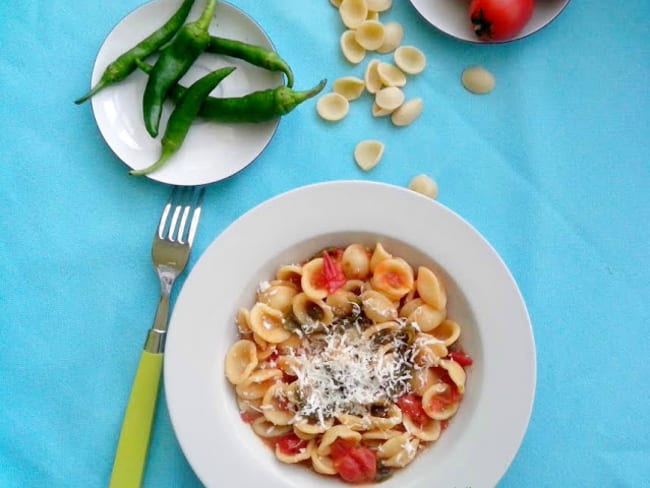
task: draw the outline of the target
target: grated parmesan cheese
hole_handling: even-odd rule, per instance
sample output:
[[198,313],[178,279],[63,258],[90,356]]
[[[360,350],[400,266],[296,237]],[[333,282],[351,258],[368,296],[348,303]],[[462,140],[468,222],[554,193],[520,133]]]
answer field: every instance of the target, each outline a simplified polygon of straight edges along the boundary
[[[402,335],[397,334],[390,337],[388,352],[382,354],[386,349],[386,343],[361,337],[362,319],[358,311],[350,317],[340,318],[329,326],[319,323],[310,328],[325,332],[310,336],[303,348],[293,353],[298,365],[296,371],[299,401],[295,409],[295,422],[307,419],[316,419],[322,424],[330,417],[341,414],[349,414],[363,417],[369,415],[372,406],[396,400],[410,389],[411,371],[416,367],[413,360],[415,344],[409,344]],[[302,333],[310,334],[303,326]],[[404,327],[406,322],[399,322],[400,327]]]

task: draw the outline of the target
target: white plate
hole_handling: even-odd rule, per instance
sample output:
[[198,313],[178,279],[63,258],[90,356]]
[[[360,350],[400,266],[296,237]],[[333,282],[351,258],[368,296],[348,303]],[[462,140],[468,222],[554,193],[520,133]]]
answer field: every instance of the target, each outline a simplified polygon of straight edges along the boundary
[[236,337],[235,315],[238,307],[252,307],[259,282],[269,280],[280,265],[300,261],[328,246],[359,242],[371,245],[380,240],[388,250],[415,265],[428,264],[441,271],[448,286],[449,314],[463,325],[462,345],[474,358],[461,408],[439,441],[422,452],[412,464],[379,486],[383,488],[429,487],[492,487],[498,482],[515,456],[528,425],[534,397],[536,377],[535,349],[531,326],[522,296],[508,269],[492,247],[467,222],[443,206],[410,190],[379,183],[346,181],[307,186],[285,193],[256,207],[229,226],[205,251],[187,278],[176,303],[171,322],[165,358],[164,379],[170,418],[183,451],[201,481],[208,487],[236,486],[269,488],[343,486],[339,480],[313,474],[310,470],[280,463],[270,449],[240,420],[233,389],[224,376],[224,356]]
[[[415,9],[432,25],[448,35],[465,41],[488,44],[476,38],[468,14],[469,0],[410,0]],[[508,42],[526,37],[540,30],[558,16],[568,4],[570,0],[545,0],[536,2],[535,9],[532,17],[520,33],[513,38],[503,42]]]
[[[165,183],[183,185],[199,185],[219,181],[243,169],[261,153],[270,141],[279,123],[277,120],[256,124],[220,124],[198,120],[193,124],[182,147],[164,167],[148,176],[153,179]],[[104,89],[92,98],[92,106],[96,121],[102,135],[115,154],[131,168],[141,169],[155,162],[160,155],[160,143],[171,108],[170,104],[166,105],[161,121],[159,136],[155,139],[148,134],[144,126],[142,111],[142,98],[147,76],[138,70],[122,82]],[[110,33],[99,51],[92,74],[92,86],[99,80],[106,66],[122,53],[133,46],[164,23],[180,5],[179,0],[155,0],[136,9],[123,19]],[[237,66],[236,70],[219,84],[212,94],[219,97],[244,95],[250,92],[282,85],[282,74],[270,72],[236,59],[206,53],[201,55],[180,82],[186,86],[208,72],[223,66]],[[239,40],[273,49],[272,43],[258,24],[240,10],[225,2],[219,1],[210,29],[211,34]],[[198,19],[205,2],[197,1],[188,17],[187,22]]]

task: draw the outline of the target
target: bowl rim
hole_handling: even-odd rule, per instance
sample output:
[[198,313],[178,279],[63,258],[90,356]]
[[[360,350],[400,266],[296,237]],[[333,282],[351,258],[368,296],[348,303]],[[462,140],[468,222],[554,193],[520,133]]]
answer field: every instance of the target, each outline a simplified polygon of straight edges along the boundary
[[[454,277],[465,285],[462,293],[477,292],[470,305],[483,321],[489,319],[490,334],[480,326],[480,353],[489,358],[476,373],[475,394],[466,396],[467,412],[482,409],[479,415],[465,415],[467,425],[450,426],[441,440],[429,447],[431,451],[382,485],[389,488],[430,480],[431,464],[424,464],[435,455],[440,464],[451,469],[447,476],[461,476],[463,480],[448,478],[446,482],[462,486],[497,483],[508,469],[521,445],[532,414],[536,384],[536,354],[532,326],[523,297],[511,273],[496,251],[479,232],[457,214],[438,202],[402,187],[369,181],[346,180],[311,184],[285,192],[257,205],[227,227],[208,247],[185,280],[172,314],[164,368],[165,388],[170,419],[182,450],[197,475],[206,486],[216,486],[247,458],[255,454],[255,466],[246,466],[246,476],[274,487],[340,486],[340,482],[314,476],[310,471],[281,465],[257,438],[255,446],[247,443],[256,435],[239,419],[231,387],[223,377],[223,360],[226,344],[215,344],[225,333],[217,331],[212,322],[202,329],[197,328],[206,312],[219,308],[213,297],[227,294],[230,310],[219,309],[219,318],[231,319],[242,296],[241,289],[257,285],[264,274],[258,267],[269,260],[251,257],[247,266],[255,268],[256,278],[245,277],[228,285],[240,291],[233,291],[215,278],[214,267],[222,274],[233,253],[255,249],[256,242],[240,241],[243,232],[266,222],[269,217],[284,217],[282,230],[291,228],[282,211],[300,209],[299,223],[309,225],[309,230],[295,229],[293,236],[304,234],[302,240],[288,240],[289,244],[297,246],[312,238],[328,236],[339,223],[324,219],[315,223],[306,218],[305,203],[312,201],[320,211],[329,205],[318,198],[337,196],[343,209],[362,193],[361,213],[375,212],[375,201],[387,201],[397,208],[393,212],[410,211],[414,219],[433,217],[432,221],[450,233],[446,252],[458,253],[465,237],[471,240],[469,251],[480,250],[484,255],[463,254],[453,266],[469,267],[464,261],[489,261],[484,274],[468,269]],[[377,233],[377,228],[386,229],[385,219],[375,216],[355,229],[339,227],[341,233],[362,232]],[[426,242],[444,239],[419,230],[418,239],[405,237],[408,244],[417,248],[423,235]],[[227,451],[227,464],[216,465],[209,453]],[[270,236],[265,243],[277,259],[279,237]],[[504,337],[522,348],[505,349]],[[436,262],[446,258],[435,250],[429,257]],[[396,230],[409,229],[408,222],[396,222]],[[467,471],[465,463],[472,461],[473,469]],[[499,417],[506,425],[497,427]],[[386,230],[387,239],[396,235]],[[485,310],[486,301],[494,301]],[[501,400],[509,395],[505,406]],[[192,337],[197,331],[204,335]]]

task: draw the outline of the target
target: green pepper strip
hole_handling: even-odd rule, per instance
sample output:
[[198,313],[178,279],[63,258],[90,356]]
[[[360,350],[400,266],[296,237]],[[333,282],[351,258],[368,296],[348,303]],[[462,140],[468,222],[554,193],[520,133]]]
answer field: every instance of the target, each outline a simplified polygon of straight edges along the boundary
[[89,99],[101,90],[108,86],[123,80],[137,68],[136,59],[143,59],[158,50],[165,44],[170,41],[182,26],[186,19],[194,3],[194,0],[184,0],[178,10],[169,18],[165,24],[153,33],[130,49],[122,54],[107,66],[100,79],[92,89],[85,95],[75,100],[74,104],[80,104]]
[[200,54],[204,52],[210,41],[210,35],[208,29],[216,7],[216,0],[208,0],[206,6],[198,20],[184,25],[178,32],[176,36],[167,46],[163,48],[148,80],[143,96],[143,113],[146,130],[153,137],[157,136],[164,101],[170,88],[186,73]]
[[[240,97],[223,98],[207,97],[200,109],[199,115],[212,121],[228,123],[254,123],[272,120],[290,112],[303,102],[315,96],[322,91],[328,81],[324,79],[311,89],[303,91],[295,91],[285,86],[253,92],[247,95]],[[187,88],[175,83],[169,91],[169,96],[176,104],[182,98]],[[153,68],[145,62],[141,62],[137,65],[146,73],[151,74]]]
[[226,77],[236,69],[232,67],[225,67],[212,72],[202,77],[187,88],[177,103],[169,118],[165,132],[161,141],[162,149],[161,155],[157,162],[146,168],[139,170],[132,170],[129,174],[138,176],[149,174],[161,168],[180,148],[192,124],[199,112],[201,105],[212,90]]
[[212,53],[225,55],[237,58],[259,67],[272,71],[279,71],[285,73],[287,80],[287,85],[289,88],[293,87],[294,77],[292,70],[286,61],[280,57],[277,53],[258,46],[239,41],[213,36],[211,36],[210,41],[206,51]]

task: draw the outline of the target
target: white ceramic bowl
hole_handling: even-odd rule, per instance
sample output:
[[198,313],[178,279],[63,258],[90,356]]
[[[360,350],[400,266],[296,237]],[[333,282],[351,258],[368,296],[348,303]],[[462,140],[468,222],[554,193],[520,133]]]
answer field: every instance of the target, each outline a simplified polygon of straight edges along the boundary
[[[471,0],[409,0],[422,17],[439,30],[455,38],[465,41],[486,44],[490,43],[478,39],[473,30],[468,15],[468,7]],[[520,33],[509,40],[493,42],[494,44],[518,40],[538,32],[556,18],[568,4],[570,0],[538,0],[532,17]]]
[[311,470],[280,463],[272,452],[239,417],[234,392],[224,375],[224,358],[229,347],[237,338],[235,319],[238,307],[252,307],[259,283],[271,279],[280,265],[302,261],[325,247],[360,242],[371,245],[380,240],[387,250],[413,264],[434,266],[445,279],[448,289],[448,313],[463,326],[462,345],[475,361],[468,373],[465,396],[457,415],[439,440],[420,454],[412,464],[381,484],[382,488],[471,486],[475,488],[494,486],[506,471],[519,447],[527,427],[533,403],[536,377],[535,349],[530,321],[521,295],[507,267],[487,241],[463,219],[437,202],[404,188],[371,182],[347,181],[306,186],[278,196],[249,211],[230,226],[210,245],[187,277],[172,316],[165,359],[165,388],[171,420],[183,451],[201,481],[208,487],[223,487],[308,488],[342,486],[341,480],[314,474]]

